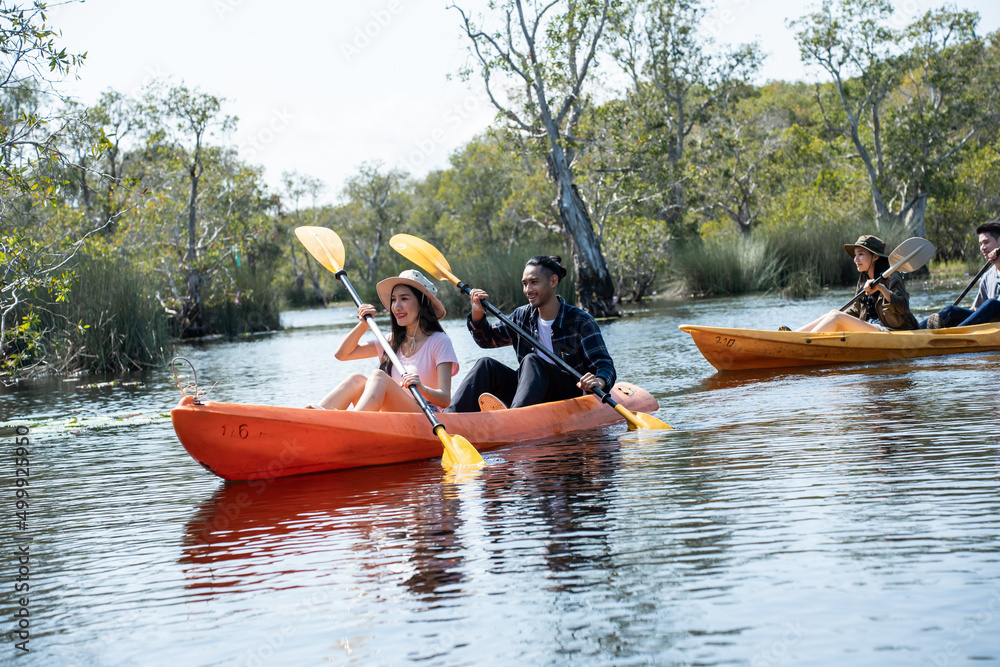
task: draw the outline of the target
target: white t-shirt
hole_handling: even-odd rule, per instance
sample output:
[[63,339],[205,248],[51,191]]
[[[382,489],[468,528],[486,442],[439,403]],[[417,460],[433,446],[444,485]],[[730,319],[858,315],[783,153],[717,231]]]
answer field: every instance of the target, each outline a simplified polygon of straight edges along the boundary
[[[423,343],[419,349],[412,357],[407,357],[398,351],[397,356],[408,371],[417,373],[423,386],[433,389],[439,389],[437,370],[437,366],[442,363],[452,362],[452,376],[458,375],[459,363],[450,338],[444,332],[433,332]],[[376,339],[375,344],[378,356],[380,359],[385,350]],[[397,370],[393,367],[391,377],[398,382],[401,377]]]
[[972,306],[973,310],[978,309],[987,299],[1000,297],[1000,274],[995,266],[991,266],[982,279],[980,283],[977,295]]
[[[545,320],[539,317],[538,323],[539,341],[546,349],[553,350],[552,337],[552,326],[555,320]],[[553,365],[556,363],[547,354],[539,352],[538,355],[547,362]]]

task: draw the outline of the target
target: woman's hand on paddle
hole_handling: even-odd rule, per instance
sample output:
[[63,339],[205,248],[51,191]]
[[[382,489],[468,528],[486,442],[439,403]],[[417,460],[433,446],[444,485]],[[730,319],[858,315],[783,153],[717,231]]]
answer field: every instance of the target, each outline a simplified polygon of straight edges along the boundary
[[603,379],[598,377],[591,373],[585,373],[578,381],[577,386],[581,389],[588,392],[592,391],[595,387],[604,390],[606,389],[605,383]]
[[401,376],[400,383],[403,388],[407,389],[411,386],[415,386],[420,390],[422,386],[418,373],[407,373]]
[[876,292],[881,292],[885,300],[887,301],[891,298],[891,294],[883,283],[876,284],[874,278],[865,282],[864,290],[867,295],[870,295]]
[[470,289],[471,312],[473,320],[479,321],[485,314],[485,310],[481,303],[481,300],[489,300],[489,296],[484,290],[476,288]]
[[374,342],[360,343],[361,339],[369,328],[364,318],[366,315],[374,317],[377,311],[371,304],[363,304],[358,307],[357,315],[359,320],[357,324],[342,341],[334,354],[335,358],[341,361],[353,360],[378,356]]

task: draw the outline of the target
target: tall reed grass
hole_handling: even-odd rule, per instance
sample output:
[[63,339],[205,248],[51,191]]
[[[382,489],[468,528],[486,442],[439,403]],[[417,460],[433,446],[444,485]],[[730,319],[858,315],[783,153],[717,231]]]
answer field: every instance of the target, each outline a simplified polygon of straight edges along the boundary
[[697,295],[722,294],[736,294],[748,292],[773,290],[778,286],[786,263],[776,252],[773,243],[764,237],[740,237],[715,240],[685,246],[677,251],[671,269],[683,286],[685,292]]
[[163,363],[171,352],[167,317],[160,305],[144,288],[147,282],[136,268],[126,261],[112,258],[92,258],[80,256],[73,266],[75,280],[65,299],[52,304],[40,314],[39,326],[42,332],[36,352],[36,360],[52,372],[119,373],[157,366]]
[[878,231],[872,222],[845,220],[814,228],[784,226],[761,229],[749,236],[724,236],[696,242],[679,248],[671,265],[671,274],[680,291],[691,294],[704,295],[737,294],[762,291],[781,291],[788,296],[799,297],[808,296],[824,286],[854,285],[857,279],[857,273],[851,257],[844,249],[845,244],[852,243],[862,234],[873,234],[885,241],[888,253],[909,235],[903,225],[885,224]]
[[222,293],[206,295],[205,322],[210,333],[219,334],[231,337],[242,334],[276,330],[280,327],[280,302],[279,295],[272,283],[272,277],[268,271],[257,271],[252,267],[245,265],[230,271],[232,281]]

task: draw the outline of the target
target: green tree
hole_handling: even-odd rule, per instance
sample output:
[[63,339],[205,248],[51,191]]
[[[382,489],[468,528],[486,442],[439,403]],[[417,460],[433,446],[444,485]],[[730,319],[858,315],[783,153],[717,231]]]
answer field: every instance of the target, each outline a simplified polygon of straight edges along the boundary
[[[291,208],[290,215],[294,227],[317,224],[316,218],[318,198],[325,188],[324,183],[318,179],[299,174],[298,172],[283,172],[282,177],[285,198]],[[318,278],[319,272],[308,252],[302,252],[302,267],[299,266],[298,253],[301,247],[297,237],[292,233],[288,233],[288,246],[295,283],[295,289],[302,303],[306,302],[304,290],[305,277],[308,277],[313,287],[313,297],[316,303],[326,305],[327,301]],[[313,204],[309,212],[303,212],[299,202],[307,195]]]
[[31,370],[34,346],[40,340],[39,313],[65,297],[72,278],[69,265],[85,237],[99,226],[72,237],[41,238],[34,225],[38,210],[58,185],[51,177],[52,169],[64,169],[68,161],[56,148],[70,118],[44,112],[40,99],[42,94],[57,98],[50,85],[82,63],[85,54],[71,54],[56,44],[57,32],[47,24],[45,3],[22,4],[0,0],[0,268],[0,376],[6,382]]
[[70,164],[59,189],[65,202],[79,208],[91,225],[102,224],[105,234],[114,235],[123,212],[135,205],[142,188],[135,187],[139,179],[124,177],[128,167],[125,159],[135,159],[135,153],[128,148],[141,144],[141,136],[146,124],[146,114],[138,101],[114,91],[106,91],[93,107],[83,107],[75,102],[67,103],[67,116],[73,118],[60,142],[60,152],[70,157]]
[[720,215],[727,217],[743,235],[749,235],[763,213],[766,194],[762,187],[773,157],[781,147],[784,131],[788,126],[788,121],[782,109],[767,103],[761,104],[759,96],[740,101],[723,110],[706,124],[699,146],[697,165],[703,176],[698,185],[704,189],[705,216]]
[[199,263],[199,253],[215,235],[199,231],[199,188],[205,167],[204,156],[206,141],[215,132],[225,133],[234,128],[237,118],[221,113],[224,99],[192,89],[182,84],[161,90],[160,86],[154,86],[147,98],[150,111],[159,115],[170,137],[180,146],[186,147],[185,156],[189,193],[186,211],[186,248],[183,259],[186,291],[180,321],[181,336],[196,337],[206,334],[203,318],[202,288],[204,280],[203,265]]
[[939,257],[963,258],[973,264],[981,261],[981,256],[970,232],[984,221],[997,217],[1000,212],[1000,141],[994,141],[975,146],[966,153],[963,159],[955,164],[949,175],[947,192],[936,196],[932,214],[928,214],[928,234],[937,247]]
[[824,69],[834,81],[831,89],[818,85],[815,91],[829,129],[848,138],[865,171],[877,224],[901,221],[916,235],[925,235],[925,210],[937,177],[996,112],[996,66],[985,55],[984,41],[974,31],[980,17],[974,12],[945,9],[930,11],[902,30],[891,27],[893,6],[886,0],[824,0],[820,10],[793,21],[803,60]]
[[[617,4],[616,0],[559,0],[542,5],[525,5],[518,0],[504,0],[490,4],[501,20],[498,28],[488,31],[475,24],[471,16],[457,7],[489,98],[500,114],[510,125],[525,136],[545,142],[550,176],[556,186],[559,215],[565,231],[572,243],[578,305],[596,316],[616,316],[613,282],[593,226],[590,212],[578,189],[573,167],[580,144],[577,134],[580,119],[590,103],[585,90],[607,27]],[[496,75],[511,83],[511,89],[520,91],[503,100],[498,92],[503,84],[495,80]]]
[[407,176],[404,172],[394,169],[386,171],[380,162],[362,164],[354,175],[349,178],[343,190],[347,204],[337,209],[336,226],[346,231],[345,240],[354,246],[358,253],[352,253],[352,261],[360,261],[364,281],[373,285],[378,276],[378,268],[384,244],[392,234],[401,229],[407,217],[408,201],[404,188]]
[[450,256],[463,257],[469,255],[495,253],[502,247],[509,254],[514,246],[522,242],[550,246],[562,236],[562,227],[551,204],[551,182],[547,176],[544,156],[530,150],[518,135],[505,132],[491,132],[475,138],[450,156],[450,168],[435,172],[422,181],[412,185],[413,205],[409,226],[412,232],[433,239]]
[[655,184],[654,189],[662,193],[655,216],[676,227],[689,209],[684,186],[689,182],[686,148],[693,132],[708,122],[736,96],[742,94],[762,62],[760,50],[755,43],[717,50],[712,39],[698,29],[705,21],[706,7],[698,0],[630,0],[615,27],[615,41],[612,52],[618,64],[628,76],[631,85],[626,97],[635,119],[639,151],[631,160],[630,168],[641,170],[643,179]]
[[511,155],[494,141],[475,139],[461,149],[454,152],[450,157],[451,168],[442,172],[438,181],[438,198],[444,205],[443,215],[456,222],[451,226],[464,231],[466,249],[480,251],[493,249],[509,239],[510,233],[504,229],[504,206],[511,189],[514,173]]

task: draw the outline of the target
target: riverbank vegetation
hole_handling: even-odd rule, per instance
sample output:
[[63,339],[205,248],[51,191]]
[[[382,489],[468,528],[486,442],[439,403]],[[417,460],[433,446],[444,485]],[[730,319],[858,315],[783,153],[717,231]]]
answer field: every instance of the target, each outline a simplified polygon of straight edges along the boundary
[[[348,300],[339,283],[298,245],[293,228],[307,224],[331,227],[345,240],[348,273],[361,294],[374,302],[376,281],[410,266],[387,245],[392,234],[403,232],[426,238],[446,255],[459,277],[486,289],[505,310],[522,302],[517,279],[527,255],[560,253],[572,270],[565,297],[606,315],[664,289],[688,296],[770,290],[805,297],[824,286],[853,284],[856,272],[842,246],[864,232],[881,235],[890,248],[908,236],[924,235],[937,245],[939,259],[974,266],[980,262],[971,230],[1000,210],[1000,34],[979,35],[977,14],[949,6],[903,21],[882,0],[829,0],[791,24],[805,61],[824,74],[820,84],[756,80],[763,56],[760,44],[717,46],[705,30],[708,7],[694,0],[594,0],[555,7],[563,13],[524,17],[545,29],[525,35],[508,30],[504,12],[484,18],[455,13],[472,46],[491,35],[535,46],[519,61],[486,57],[463,75],[490,82],[490,100],[499,111],[497,123],[451,155],[448,167],[420,175],[376,162],[364,163],[344,184],[325,184],[305,174],[286,173],[279,188],[267,186],[262,166],[242,159],[228,138],[236,122],[222,91],[207,93],[176,82],[155,81],[135,96],[109,90],[90,107],[58,97],[59,78],[82,70],[83,56],[65,53],[39,5],[0,0],[0,196],[0,254],[4,274],[0,305],[0,374],[7,382],[36,372],[120,372],[162,364],[174,339],[277,329],[280,308],[321,306]],[[467,301],[452,285],[440,285],[449,311],[463,314]],[[534,93],[506,98],[501,82],[519,81]]]

